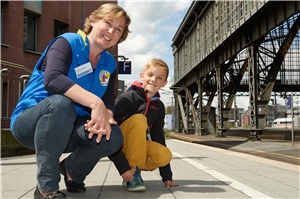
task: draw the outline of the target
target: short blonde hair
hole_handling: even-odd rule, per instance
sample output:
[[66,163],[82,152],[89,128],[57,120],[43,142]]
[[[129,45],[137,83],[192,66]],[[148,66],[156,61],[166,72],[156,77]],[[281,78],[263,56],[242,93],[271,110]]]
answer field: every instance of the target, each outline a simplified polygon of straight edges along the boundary
[[87,35],[88,34],[91,32],[92,28],[92,25],[91,27],[92,22],[98,21],[104,19],[115,19],[119,18],[123,16],[125,17],[125,25],[122,36],[120,38],[118,42],[117,41],[118,44],[126,40],[126,39],[128,35],[131,31],[129,30],[129,26],[131,22],[131,20],[126,11],[121,7],[116,4],[110,3],[106,4],[101,5],[98,9],[97,9],[92,12],[88,18],[86,18],[84,26],[84,31]]
[[166,79],[168,78],[169,72],[169,68],[167,64],[162,60],[158,58],[153,58],[151,59],[146,63],[144,67],[143,72],[152,67],[155,68],[161,68],[165,70],[166,72]]

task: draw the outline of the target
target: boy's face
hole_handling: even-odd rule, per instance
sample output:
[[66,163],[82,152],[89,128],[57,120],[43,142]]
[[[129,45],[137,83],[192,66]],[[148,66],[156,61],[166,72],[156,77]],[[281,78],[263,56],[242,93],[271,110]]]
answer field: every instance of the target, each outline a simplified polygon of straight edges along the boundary
[[140,76],[144,90],[148,90],[147,96],[150,97],[154,96],[158,90],[162,87],[164,87],[167,83],[166,70],[162,68],[157,68],[151,67],[140,73]]

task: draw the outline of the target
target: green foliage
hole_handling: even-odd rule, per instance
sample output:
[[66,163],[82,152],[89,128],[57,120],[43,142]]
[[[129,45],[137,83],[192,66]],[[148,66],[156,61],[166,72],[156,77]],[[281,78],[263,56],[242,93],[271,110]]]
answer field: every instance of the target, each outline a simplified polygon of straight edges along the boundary
[[170,132],[174,132],[173,128],[172,130],[164,129],[165,134],[166,133]]
[[173,107],[171,106],[167,106],[165,109],[165,113],[167,114],[171,114],[172,112]]
[[250,129],[251,128],[250,125],[244,125],[244,128]]
[[229,123],[229,128],[235,128],[234,124],[233,123]]

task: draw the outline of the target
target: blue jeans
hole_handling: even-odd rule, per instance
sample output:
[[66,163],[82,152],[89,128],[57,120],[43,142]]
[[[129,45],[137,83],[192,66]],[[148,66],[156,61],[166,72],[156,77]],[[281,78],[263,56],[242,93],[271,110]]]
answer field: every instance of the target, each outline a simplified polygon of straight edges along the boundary
[[17,118],[12,130],[17,140],[23,145],[31,149],[35,150],[38,169],[37,174],[38,187],[41,192],[52,192],[59,189],[60,176],[59,163],[59,159],[62,153],[70,153],[65,162],[67,170],[73,180],[78,183],[83,182],[87,176],[101,158],[112,154],[121,148],[123,141],[123,137],[120,128],[116,125],[112,125],[112,129],[111,136],[108,142],[104,135],[100,143],[96,143],[96,135],[91,139],[88,138],[88,132],[84,130],[84,125],[90,117],[80,117],[76,116],[74,102],[68,98],[62,95],[52,95],[35,106],[27,109]]

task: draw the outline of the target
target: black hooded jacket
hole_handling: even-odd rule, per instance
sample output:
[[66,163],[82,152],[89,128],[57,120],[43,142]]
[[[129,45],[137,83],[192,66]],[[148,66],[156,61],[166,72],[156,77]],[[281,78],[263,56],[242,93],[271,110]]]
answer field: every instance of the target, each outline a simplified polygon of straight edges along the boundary
[[[135,81],[131,86],[126,93],[120,94],[116,99],[116,103],[114,117],[115,121],[120,125],[124,121],[130,117],[135,114],[143,114],[147,117],[148,128],[149,128],[152,141],[154,141],[166,146],[163,128],[164,126],[165,111],[165,107],[159,98],[159,93],[158,93],[150,99],[146,96],[146,92],[142,87],[141,83]],[[122,150],[120,150],[109,157],[114,163],[120,175],[127,171],[131,169],[131,168]],[[159,168],[160,173],[163,182],[168,180],[172,180],[172,173],[171,168],[169,163],[168,165]]]

